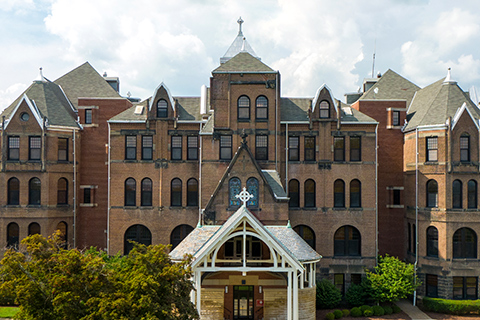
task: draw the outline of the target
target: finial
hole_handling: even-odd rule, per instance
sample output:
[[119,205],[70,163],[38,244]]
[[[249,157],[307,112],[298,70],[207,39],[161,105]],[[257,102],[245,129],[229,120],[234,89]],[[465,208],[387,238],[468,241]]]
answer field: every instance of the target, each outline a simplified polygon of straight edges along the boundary
[[245,48],[246,39],[247,38],[243,37],[242,47],[241,50],[242,52],[246,51]]
[[451,75],[451,68],[448,68],[447,75],[443,83],[445,84],[450,83],[456,83],[456,81],[454,80],[452,80]]
[[107,77],[107,72],[105,71],[104,70],[103,77]]
[[46,82],[46,81],[43,75],[43,69],[41,66],[39,69],[39,74],[38,78],[37,78],[33,81],[38,82]]
[[243,187],[242,193],[241,191],[238,195],[234,196],[239,199],[239,200],[243,202],[243,206],[246,206],[246,203],[255,196],[247,192],[246,187]]
[[239,25],[239,35],[242,35],[242,25],[244,22],[241,17],[237,20],[237,22]]
[[290,229],[292,228],[291,223],[290,225],[290,220],[288,220],[287,225],[286,227]]
[[243,129],[241,134],[240,135],[241,138],[243,139],[242,144],[246,145],[247,143],[246,139],[248,136],[248,135],[245,131],[245,129]]

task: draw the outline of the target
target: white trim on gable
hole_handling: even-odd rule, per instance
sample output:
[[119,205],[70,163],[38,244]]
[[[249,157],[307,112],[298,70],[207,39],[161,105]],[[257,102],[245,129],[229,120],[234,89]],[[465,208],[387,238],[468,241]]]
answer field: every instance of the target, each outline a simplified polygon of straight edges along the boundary
[[329,94],[331,99],[333,102],[336,113],[338,114],[339,110],[338,109],[338,102],[333,93],[331,89],[325,84],[324,84],[319,88],[317,90],[314,98],[312,101],[312,112],[316,111],[315,110],[315,107],[318,101],[320,93],[324,88],[328,91]]
[[151,110],[155,102],[154,98],[155,99],[158,92],[162,87],[166,90],[168,97],[169,100],[172,107],[172,109],[175,113],[175,102],[172,95],[171,95],[170,91],[163,81],[155,90],[150,103],[149,107],[149,111]]
[[5,129],[7,129],[11,119],[15,116],[19,108],[23,101],[25,101],[35,119],[36,119],[38,124],[41,129],[43,125],[42,122],[43,122],[38,109],[36,106],[34,100],[33,103],[32,103],[25,93],[22,98],[18,103],[10,115],[9,119],[4,122],[6,122],[4,130]]
[[479,123],[475,119],[470,111],[467,107],[467,105],[465,101],[459,109],[458,108],[453,118],[452,119],[452,131],[465,111],[466,110],[476,127],[478,131],[479,129],[480,131]]

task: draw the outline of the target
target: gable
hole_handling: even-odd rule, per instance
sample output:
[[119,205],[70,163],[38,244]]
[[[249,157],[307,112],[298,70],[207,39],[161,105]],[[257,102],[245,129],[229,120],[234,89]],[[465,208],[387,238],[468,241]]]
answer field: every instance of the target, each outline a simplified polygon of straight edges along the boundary
[[[4,129],[13,132],[26,131],[30,132],[34,131],[41,130],[43,126],[43,121],[35,104],[25,95],[24,95],[13,110],[8,120],[5,125]],[[24,120],[27,118],[23,114],[28,115],[28,120]]]
[[318,89],[314,98],[312,102],[312,107],[311,111],[312,113],[312,117],[316,119],[321,118],[326,118],[320,114],[321,104],[324,101],[328,102],[329,106],[329,115],[328,119],[336,119],[338,112],[338,106],[332,92],[328,87],[328,86],[324,84]]
[[166,85],[162,82],[156,89],[150,101],[149,106],[149,117],[153,118],[157,118],[157,103],[161,100],[166,101],[167,105],[168,114],[166,118],[171,118],[176,116],[175,101],[170,93],[170,91]]

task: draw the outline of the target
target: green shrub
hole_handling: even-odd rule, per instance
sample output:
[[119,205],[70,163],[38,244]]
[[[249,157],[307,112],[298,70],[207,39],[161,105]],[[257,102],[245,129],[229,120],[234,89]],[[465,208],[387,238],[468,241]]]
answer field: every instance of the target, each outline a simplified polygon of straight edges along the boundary
[[343,316],[344,317],[348,317],[350,315],[350,311],[348,309],[344,309],[342,310]]
[[350,310],[350,315],[353,317],[360,317],[364,314],[363,313],[359,307],[355,307]]
[[329,280],[323,279],[322,281],[317,283],[316,294],[316,303],[317,309],[331,309],[336,307],[341,301],[342,297],[341,293]]
[[393,310],[391,306],[384,306],[385,315],[391,315],[393,312]]
[[366,310],[368,309],[372,309],[371,308],[369,305],[364,305],[360,306],[360,311],[361,309],[362,313]]
[[393,313],[400,313],[402,311],[400,307],[398,307],[395,303],[392,307],[393,311]]
[[370,308],[368,309],[366,309],[363,313],[364,316],[367,317],[373,316],[374,314],[373,310]]
[[361,306],[366,304],[368,295],[364,286],[365,285],[360,285],[352,284],[347,291],[345,295],[345,299],[347,303],[351,306],[356,307]]
[[330,312],[326,314],[326,319],[329,320],[334,320],[335,318],[335,317],[334,313]]
[[476,314],[480,313],[480,300],[451,300],[435,298],[424,297],[422,301],[423,305],[426,310],[441,313],[460,315]]
[[385,313],[384,308],[381,306],[375,305],[377,306],[373,306],[372,309],[375,316],[383,316]]
[[334,310],[333,315],[334,313],[335,319],[340,319],[343,315],[342,311],[340,310]]

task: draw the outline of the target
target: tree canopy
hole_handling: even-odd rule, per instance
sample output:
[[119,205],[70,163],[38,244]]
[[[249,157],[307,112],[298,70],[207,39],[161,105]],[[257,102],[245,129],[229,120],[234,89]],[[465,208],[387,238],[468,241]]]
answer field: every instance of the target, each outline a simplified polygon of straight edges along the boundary
[[162,245],[148,246],[136,244],[127,256],[118,255],[111,257],[105,253],[93,248],[83,251],[75,249],[64,249],[58,232],[47,239],[39,235],[33,235],[22,240],[21,251],[8,250],[0,263],[0,294],[13,299],[20,305],[20,312],[15,316],[19,319],[66,319],[70,320],[119,319],[179,319],[183,320],[198,319],[198,314],[190,299],[190,293],[193,288],[191,281],[190,258],[178,263],[173,263],[169,258],[167,246]]

